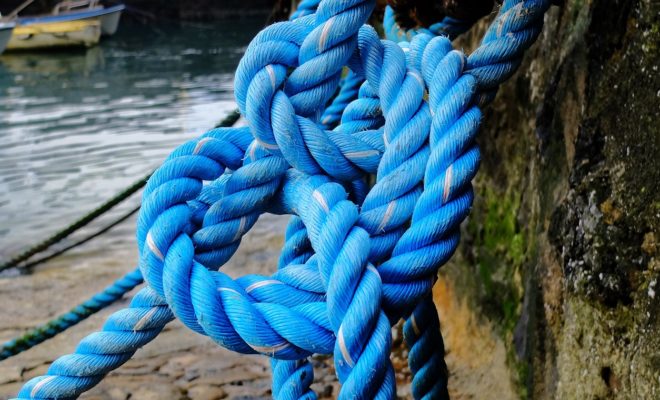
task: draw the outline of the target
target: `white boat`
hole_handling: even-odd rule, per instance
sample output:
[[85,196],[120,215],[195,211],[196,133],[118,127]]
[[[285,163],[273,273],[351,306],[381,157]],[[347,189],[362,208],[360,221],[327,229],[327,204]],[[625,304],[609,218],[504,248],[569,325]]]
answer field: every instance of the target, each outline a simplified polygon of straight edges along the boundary
[[4,51],[12,35],[12,33],[15,27],[15,23],[8,21],[4,22],[0,19],[0,55]]
[[100,4],[99,0],[80,0],[76,1],[65,1],[58,4],[53,8],[53,15],[81,18],[91,18],[96,17],[100,18],[101,24],[101,31],[103,36],[110,36],[116,33],[122,12],[125,8],[124,4],[120,4],[109,7],[105,7]]
[[107,7],[102,6],[98,0],[80,0],[78,1],[64,1],[57,4],[49,15],[22,17],[17,19],[18,25],[24,25],[57,22],[64,22],[77,20],[94,19],[99,19],[101,24],[101,34],[107,36],[113,35],[117,30],[122,11],[126,8],[123,4]]
[[55,47],[72,47],[79,46],[90,47],[98,44],[101,35],[113,35],[117,29],[121,13],[125,9],[124,5],[118,5],[106,8],[99,4],[99,0],[88,0],[66,1],[60,3],[55,6],[51,14],[21,17],[15,17],[20,11],[33,2],[33,0],[27,0],[12,13],[11,17],[15,18],[15,26],[7,43],[7,50],[16,50],[37,49]]

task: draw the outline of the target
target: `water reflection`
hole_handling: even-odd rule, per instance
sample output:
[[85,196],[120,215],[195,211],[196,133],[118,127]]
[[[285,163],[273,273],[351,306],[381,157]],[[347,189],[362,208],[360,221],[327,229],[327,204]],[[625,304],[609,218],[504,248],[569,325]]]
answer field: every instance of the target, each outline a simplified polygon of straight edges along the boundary
[[0,216],[0,258],[10,256],[20,249],[57,230],[157,166],[175,146],[211,127],[235,107],[232,88],[233,72],[246,45],[262,24],[262,20],[223,21],[214,25],[174,26],[122,26],[116,36],[87,51],[4,54],[0,57]]

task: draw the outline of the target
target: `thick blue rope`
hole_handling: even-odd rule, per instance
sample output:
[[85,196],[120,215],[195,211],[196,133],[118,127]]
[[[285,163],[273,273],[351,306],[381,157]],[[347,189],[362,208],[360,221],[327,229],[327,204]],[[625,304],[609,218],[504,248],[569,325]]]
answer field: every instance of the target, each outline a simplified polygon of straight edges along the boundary
[[[358,95],[359,89],[364,80],[349,70],[347,74],[340,79],[339,86],[339,90],[337,94],[323,112],[320,118],[320,123],[324,129],[333,129],[340,121],[344,110]],[[303,0],[298,5],[296,9],[291,15],[290,20],[294,20],[301,17],[315,13],[321,0]]]
[[[427,297],[417,308],[413,314],[417,313],[420,320],[428,323],[428,327],[420,324],[421,329],[426,329],[423,342],[417,341],[418,336],[407,335],[409,346],[413,349],[423,347],[434,350],[429,352],[413,352],[409,358],[414,379],[412,384],[416,398],[421,398],[425,394],[433,395],[439,398],[448,398],[447,387],[448,372],[444,360],[444,345],[439,329],[439,320],[431,297]],[[400,42],[405,37],[408,41],[417,34],[421,32],[450,37],[452,39],[467,30],[472,24],[456,20],[448,17],[428,29],[416,29],[405,31],[395,23],[393,11],[388,5],[385,15],[384,26],[388,38]],[[340,93],[329,108],[324,113],[321,121],[327,129],[329,123],[335,120],[329,118],[330,110],[341,110],[343,105],[340,99],[347,98],[354,98],[353,94],[346,95],[345,81],[342,79]],[[290,362],[284,361],[273,361],[274,370],[273,389],[274,394],[277,387],[288,384],[288,380],[284,379],[286,374],[278,369],[279,364],[286,372],[290,367]],[[307,243],[293,243],[285,248],[303,249],[308,250],[305,246],[309,246],[308,240]],[[444,368],[421,368],[432,359],[434,365],[439,363]],[[356,84],[364,81],[351,72]],[[298,225],[299,221],[294,218],[293,226]],[[429,387],[425,382],[436,382]],[[282,398],[292,398],[288,395]],[[304,231],[304,224],[300,229]],[[418,324],[413,324],[416,328]]]
[[302,0],[298,5],[295,11],[291,14],[290,21],[307,15],[314,14],[321,0]]
[[[530,36],[539,33],[548,1],[505,2],[492,35],[485,37],[484,46],[504,48],[479,52],[467,59],[452,50],[447,39],[416,35],[409,47],[407,59],[400,47],[390,42],[380,42],[373,30],[363,27],[354,39],[372,6],[359,1],[341,2],[321,2],[316,14],[268,27],[252,42],[237,72],[236,97],[257,141],[251,144],[247,129],[215,130],[178,148],[152,177],[144,191],[138,226],[140,266],[148,285],[121,316],[122,325],[114,321],[86,339],[75,354],[58,359],[44,376],[26,383],[18,398],[75,397],[129,358],[135,350],[153,337],[172,316],[167,308],[193,330],[208,335],[223,346],[244,353],[262,353],[279,359],[300,360],[313,353],[334,353],[336,370],[343,387],[338,397],[393,398],[395,394],[393,370],[389,360],[390,322],[410,314],[429,293],[437,268],[452,254],[458,241],[458,226],[467,214],[472,196],[469,182],[478,164],[478,151],[473,143],[480,116],[472,95],[482,90],[492,92],[517,66]],[[303,224],[312,251],[269,277],[250,275],[234,280],[216,269],[237,249],[241,238],[264,211],[295,214]],[[378,98],[385,122],[382,129],[359,131],[350,129],[369,119],[355,118],[329,132],[317,127],[320,112],[336,87],[341,69],[346,63],[371,86],[364,99]],[[358,180],[374,171],[378,180],[365,197]],[[360,208],[347,198],[364,199]],[[428,103],[423,100],[426,88],[430,94]],[[436,396],[434,388],[422,396]]]
[[166,303],[149,288],[145,288],[136,294],[128,308],[117,311],[108,318],[101,332],[92,333],[81,341],[74,354],[62,356],[52,363],[46,375],[31,379],[21,389],[16,398],[23,399],[73,399],[94,386],[110,371],[117,368],[129,359],[136,350],[155,338],[167,322],[171,321],[173,317]]

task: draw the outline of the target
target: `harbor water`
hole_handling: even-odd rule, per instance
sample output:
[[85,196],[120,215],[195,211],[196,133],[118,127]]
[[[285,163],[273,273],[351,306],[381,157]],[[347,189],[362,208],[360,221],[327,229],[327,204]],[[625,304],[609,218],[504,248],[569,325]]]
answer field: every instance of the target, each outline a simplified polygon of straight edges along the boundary
[[[167,154],[179,144],[208,130],[235,108],[232,85],[234,71],[246,46],[265,21],[261,18],[221,21],[216,23],[150,24],[124,23],[115,35],[94,48],[53,52],[7,53],[0,55],[0,226],[0,262],[57,231],[97,206],[159,165]],[[133,245],[133,223],[126,223],[90,243],[82,251],[89,253],[101,247],[114,246],[114,250],[122,253]],[[139,196],[135,196],[104,219],[108,221],[139,203]],[[93,230],[103,225],[102,220],[87,228]]]

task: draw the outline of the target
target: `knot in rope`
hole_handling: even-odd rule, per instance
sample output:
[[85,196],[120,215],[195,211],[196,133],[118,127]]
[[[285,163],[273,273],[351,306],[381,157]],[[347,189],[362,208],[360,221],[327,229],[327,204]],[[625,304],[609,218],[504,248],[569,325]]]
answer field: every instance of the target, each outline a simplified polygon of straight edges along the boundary
[[[103,336],[86,339],[72,359],[54,363],[47,376],[27,383],[19,398],[66,397],[94,384],[94,379],[119,365],[175,315],[190,329],[207,336],[226,348],[246,354],[261,353],[273,358],[274,382],[273,395],[277,398],[311,398],[312,368],[305,358],[314,353],[333,354],[337,375],[342,385],[339,398],[396,398],[394,371],[390,360],[391,325],[403,317],[407,319],[404,331],[409,342],[414,398],[446,398],[446,365],[435,349],[442,346],[436,314],[430,295],[438,269],[454,253],[460,238],[459,226],[469,213],[473,198],[471,182],[477,171],[480,157],[475,140],[481,118],[480,107],[492,99],[496,88],[518,67],[523,53],[539,35],[549,0],[507,0],[480,45],[469,57],[453,48],[450,39],[425,29],[408,36],[409,42],[382,40],[366,22],[375,4],[367,0],[303,2],[294,19],[264,28],[249,45],[236,73],[235,96],[249,127],[215,129],[177,148],[151,177],[144,190],[137,228],[140,270],[149,286],[121,320],[106,325]],[[277,269],[271,276],[247,275],[234,279],[221,270],[262,213],[292,214]],[[82,372],[74,365],[82,359],[96,367]],[[336,91],[345,69],[350,69],[330,107],[325,108]],[[368,187],[369,175],[375,176],[375,183]]]

